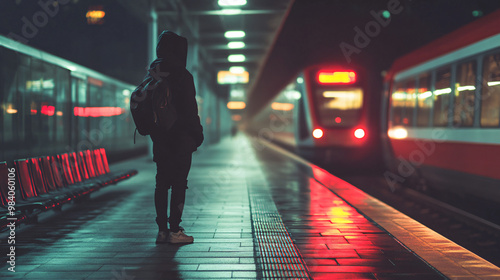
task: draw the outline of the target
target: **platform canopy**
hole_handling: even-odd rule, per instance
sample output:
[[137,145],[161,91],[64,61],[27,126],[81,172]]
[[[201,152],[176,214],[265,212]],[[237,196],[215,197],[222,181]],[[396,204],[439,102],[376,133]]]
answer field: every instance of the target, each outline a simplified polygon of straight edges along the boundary
[[249,72],[250,82],[254,79],[268,51],[289,7],[293,1],[289,0],[203,0],[168,0],[164,1],[130,0],[124,0],[120,3],[134,14],[149,24],[150,60],[154,54],[154,49],[157,34],[164,30],[171,30],[188,38],[191,51],[188,60],[188,66],[200,75],[211,75],[215,84],[218,71],[227,71],[233,66],[242,66]]

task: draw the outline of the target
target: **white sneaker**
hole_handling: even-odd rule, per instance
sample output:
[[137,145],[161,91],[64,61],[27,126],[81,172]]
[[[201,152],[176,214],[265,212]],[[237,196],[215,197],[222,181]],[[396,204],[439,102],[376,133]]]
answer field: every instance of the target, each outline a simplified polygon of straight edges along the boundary
[[164,231],[159,231],[158,234],[156,241],[156,244],[168,243],[169,241],[169,237],[170,237],[168,232]]
[[170,232],[169,238],[169,242],[174,244],[181,243],[193,243],[194,239],[192,236],[189,236],[185,234],[182,230],[180,230],[176,233]]

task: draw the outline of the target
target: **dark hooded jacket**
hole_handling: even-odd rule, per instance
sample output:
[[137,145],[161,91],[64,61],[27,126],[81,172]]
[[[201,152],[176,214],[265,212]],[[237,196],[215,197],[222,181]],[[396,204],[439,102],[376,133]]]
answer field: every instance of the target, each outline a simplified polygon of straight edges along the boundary
[[[172,98],[172,103],[176,110],[177,119],[172,127],[169,131],[162,131],[158,128],[150,134],[153,141],[153,153],[155,162],[163,161],[169,158],[173,151],[180,151],[193,152],[201,145],[204,139],[203,135],[203,131],[198,114],[198,109],[195,97],[196,93],[192,76],[186,68],[187,54],[187,39],[169,31],[163,31],[159,37],[156,51],[158,58],[151,63],[148,76],[164,79],[168,82]],[[166,73],[170,74],[165,78]]]

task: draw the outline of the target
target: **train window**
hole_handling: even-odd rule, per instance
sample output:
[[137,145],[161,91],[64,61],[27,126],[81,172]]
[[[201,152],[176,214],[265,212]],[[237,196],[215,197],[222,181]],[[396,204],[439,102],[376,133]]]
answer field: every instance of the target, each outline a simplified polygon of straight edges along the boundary
[[46,135],[42,138],[43,140],[40,144],[47,149],[51,149],[55,147],[54,143],[56,126],[56,106],[55,98],[56,80],[56,68],[54,65],[50,64],[44,62],[42,65],[43,69],[43,81],[41,85],[40,92],[42,94],[40,108],[39,116],[40,118],[39,122],[40,126],[40,135]]
[[471,61],[462,64],[457,67],[457,74],[455,88],[455,102],[453,124],[454,126],[463,127],[469,127],[473,125],[474,121],[474,109],[475,95],[476,83],[475,85],[476,77],[476,61]]
[[30,140],[30,132],[31,127],[29,121],[30,115],[34,111],[30,111],[27,107],[27,103],[29,103],[30,97],[29,92],[26,87],[27,83],[30,78],[30,71],[31,57],[24,55],[19,55],[20,60],[19,63],[19,67],[16,72],[17,83],[16,86],[16,93],[17,97],[11,100],[17,104],[16,108],[17,112],[15,116],[17,119],[16,126],[14,130],[15,138],[16,143],[12,144],[19,147],[28,147],[23,151],[17,150],[22,153],[18,155],[28,155],[30,145],[26,145]]
[[65,143],[66,140],[69,139],[68,133],[69,133],[69,117],[72,112],[69,109],[68,104],[69,106],[68,100],[70,97],[70,87],[69,83],[70,79],[70,72],[65,69],[57,67],[56,72],[56,84],[55,107],[55,111],[56,133],[55,140],[60,143]]
[[436,72],[436,78],[434,94],[434,126],[446,126],[448,123],[448,114],[450,103],[450,96],[451,90],[450,86],[451,80],[451,67],[446,67],[448,68],[441,69]]
[[500,122],[499,117],[500,119],[500,52],[484,57],[483,64],[483,83],[481,95],[481,126],[486,127],[498,127]]
[[[117,125],[122,124],[119,120],[121,113],[113,112],[113,116],[101,119],[101,121],[98,127],[101,129],[104,136],[103,143],[100,145],[110,147],[112,143],[118,140],[118,139],[122,140],[117,133]],[[102,93],[103,97],[101,106],[106,107],[112,107],[113,109],[117,109],[117,103],[116,90],[114,85],[110,84],[105,84],[102,89]]]
[[407,81],[405,89],[406,95],[405,110],[404,114],[403,123],[405,125],[411,126],[413,125],[414,115],[416,104],[416,96],[415,91],[416,81],[417,80],[414,79]]
[[395,84],[391,99],[392,115],[392,125],[396,126],[397,125],[403,125],[404,123],[403,118],[404,120],[404,110],[406,103],[406,94],[405,90],[404,83],[400,82]]
[[75,117],[71,120],[75,122],[72,124],[73,129],[71,133],[72,142],[75,146],[79,146],[80,141],[84,143],[83,133],[88,130],[89,118],[79,114],[78,109],[75,108],[84,108],[88,106],[87,101],[87,89],[88,89],[86,81],[78,78],[72,78],[72,85],[73,107],[70,113]]
[[50,74],[45,63],[41,60],[32,58],[30,70],[31,70],[31,74],[25,85],[29,98],[27,98],[26,110],[23,111],[27,121],[26,131],[27,141],[32,144],[31,148],[35,149],[29,153],[34,154],[48,143],[51,139],[52,133],[51,128],[54,128],[50,124],[49,120],[51,104],[48,101],[48,97],[52,95],[54,84],[54,79],[46,79],[45,76]]
[[318,106],[318,115],[320,119],[320,123],[324,126],[329,127],[347,127],[355,125],[358,121],[360,117],[363,100],[363,93],[361,88],[343,88],[334,90],[326,89],[321,89],[316,91],[316,99]]
[[7,151],[14,151],[16,142],[16,133],[18,128],[18,116],[21,109],[17,100],[21,97],[18,93],[17,88],[17,77],[23,73],[24,67],[20,67],[19,62],[19,57],[15,52],[1,48],[0,49],[0,70],[0,119],[1,127],[0,140],[2,144],[2,158],[7,158],[7,156],[3,154]]
[[303,140],[304,139],[306,139],[309,135],[309,130],[305,114],[305,109],[304,98],[299,98],[298,103],[298,115],[299,125],[298,129],[299,133],[299,138]]
[[116,135],[120,137],[126,136],[126,132],[127,132],[125,129],[130,126],[128,123],[130,120],[128,117],[127,104],[128,106],[129,102],[130,91],[122,88],[117,88],[116,93],[115,92],[116,96],[115,99],[117,103],[117,107],[120,107],[124,113],[120,116],[119,120],[115,122],[117,131],[116,130]]
[[55,84],[55,67],[40,60],[36,59],[32,59],[31,64],[31,74],[25,85],[28,93],[29,91],[29,100],[24,113],[28,122],[26,129],[27,141],[29,141],[34,149],[30,154],[35,155],[42,149],[47,150],[51,148],[53,139],[55,126],[54,121],[55,109],[53,100]]
[[[96,82],[93,78],[88,78],[89,84],[88,106],[91,108],[98,108],[103,107],[103,102],[102,83]],[[98,146],[94,146],[97,142],[93,139],[88,139],[89,132],[88,128],[80,128],[81,132],[80,138],[83,140],[81,144],[77,149],[93,149]],[[99,129],[102,119],[98,113],[90,117],[92,111],[88,110],[88,115],[86,112],[82,115],[87,119],[88,123],[90,129]],[[99,130],[99,134],[102,135]],[[101,144],[100,142],[96,144]]]
[[419,76],[419,86],[417,92],[417,98],[418,102],[417,107],[417,126],[424,127],[430,125],[430,116],[433,105],[433,95],[431,91],[431,77],[430,73],[424,73]]

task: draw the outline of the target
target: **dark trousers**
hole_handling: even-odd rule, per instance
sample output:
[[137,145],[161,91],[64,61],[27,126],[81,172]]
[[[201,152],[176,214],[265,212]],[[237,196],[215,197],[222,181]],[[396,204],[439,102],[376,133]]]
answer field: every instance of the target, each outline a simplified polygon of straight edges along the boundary
[[[156,185],[155,192],[155,206],[157,215],[156,220],[160,231],[167,231],[167,221],[170,225],[170,232],[178,232],[184,206],[187,186],[187,178],[191,165],[192,153],[179,150],[173,152],[167,160],[158,162],[157,163]],[[170,217],[169,219],[167,213],[168,205],[168,190],[172,187],[170,203]]]

